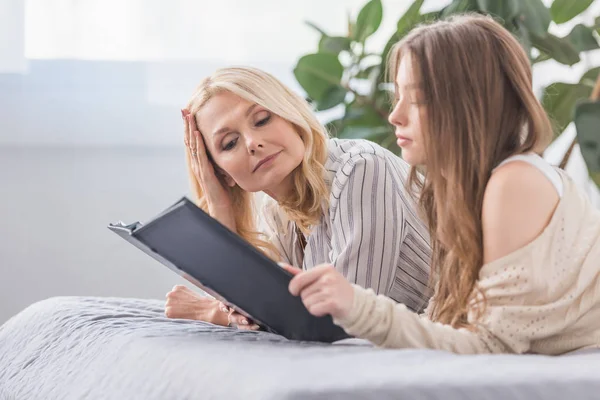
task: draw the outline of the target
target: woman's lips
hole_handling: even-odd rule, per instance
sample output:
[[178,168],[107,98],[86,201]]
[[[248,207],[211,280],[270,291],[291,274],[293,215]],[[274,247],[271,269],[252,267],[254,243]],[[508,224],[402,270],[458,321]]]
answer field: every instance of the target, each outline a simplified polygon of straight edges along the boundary
[[253,171],[253,173],[257,171],[259,168],[268,163],[270,163],[282,152],[280,151],[263,159],[256,165]]

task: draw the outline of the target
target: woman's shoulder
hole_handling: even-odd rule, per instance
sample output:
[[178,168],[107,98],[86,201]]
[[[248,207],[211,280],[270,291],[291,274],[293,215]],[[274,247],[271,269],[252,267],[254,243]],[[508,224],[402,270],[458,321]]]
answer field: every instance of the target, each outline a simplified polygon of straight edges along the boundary
[[410,166],[402,159],[388,150],[368,140],[352,139],[330,139],[329,147],[330,151],[328,161],[326,165],[326,181],[331,189],[332,201],[334,202],[346,188],[368,188],[373,191],[372,195],[375,196],[377,191],[383,192],[385,188],[390,186],[404,190],[404,185],[408,178],[410,171]]
[[396,164],[408,169],[406,162],[388,150],[373,142],[363,139],[347,139],[331,138],[328,143],[328,159],[326,163],[326,169],[337,172],[344,166],[353,165],[357,162]]

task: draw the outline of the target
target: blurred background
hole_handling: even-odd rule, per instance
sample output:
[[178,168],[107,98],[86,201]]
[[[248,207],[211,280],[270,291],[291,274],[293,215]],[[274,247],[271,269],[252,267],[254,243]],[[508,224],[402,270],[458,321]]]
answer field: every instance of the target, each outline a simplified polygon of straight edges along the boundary
[[[268,71],[315,104],[320,120],[342,137],[366,137],[384,144],[381,121],[362,118],[369,112],[358,99],[384,90],[377,67],[391,38],[426,15],[439,17],[442,10],[495,7],[518,17],[517,3],[542,3],[549,16],[539,29],[551,36],[522,36],[529,40],[534,68],[534,88],[547,106],[557,110],[561,135],[545,156],[558,165],[578,133],[573,118],[575,104],[590,96],[600,65],[598,42],[600,1],[568,0],[566,7],[553,6],[553,0],[477,1],[430,0],[422,1],[308,0],[284,2],[273,0],[59,0],[0,0],[0,324],[35,301],[58,295],[75,295],[161,298],[182,279],[106,229],[108,222],[146,220],[189,192],[182,143],[181,109],[201,79],[217,68],[234,64],[255,66]],[[326,57],[338,59],[341,67],[332,67],[340,88],[321,94],[325,87],[305,73],[307,64],[323,62]],[[598,205],[598,191],[587,175],[586,159],[575,145],[567,168]],[[571,50],[547,38],[572,38]],[[580,10],[568,6],[576,3],[587,4]],[[354,62],[362,62],[357,70],[351,68]],[[583,24],[589,31],[573,28]]]

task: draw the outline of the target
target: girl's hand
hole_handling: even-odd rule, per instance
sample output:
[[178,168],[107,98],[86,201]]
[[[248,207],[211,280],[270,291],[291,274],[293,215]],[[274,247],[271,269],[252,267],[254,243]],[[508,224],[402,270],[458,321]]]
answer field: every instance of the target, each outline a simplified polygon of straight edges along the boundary
[[282,267],[291,273],[295,275],[289,286],[290,293],[295,296],[300,296],[308,311],[312,314],[318,317],[329,314],[336,319],[341,319],[347,316],[350,312],[353,304],[354,292],[352,285],[330,264],[322,264],[304,272],[296,268],[286,265]]

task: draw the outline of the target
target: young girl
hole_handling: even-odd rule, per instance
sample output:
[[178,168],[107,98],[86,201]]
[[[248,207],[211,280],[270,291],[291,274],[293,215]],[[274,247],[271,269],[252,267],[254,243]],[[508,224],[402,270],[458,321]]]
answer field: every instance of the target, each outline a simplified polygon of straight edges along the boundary
[[527,56],[513,36],[490,18],[478,16],[463,16],[417,28],[395,46],[390,56],[389,68],[395,84],[396,101],[389,120],[394,125],[403,156],[408,163],[425,171],[424,179],[420,182],[413,169],[410,182],[421,187],[420,204],[428,219],[433,248],[432,272],[435,293],[424,315],[419,315],[385,297],[347,282],[332,268],[324,264],[306,272],[297,273],[290,285],[291,294],[300,295],[307,308],[315,315],[329,314],[350,334],[384,347],[414,347],[440,349],[460,353],[536,353],[552,355],[584,348],[600,347],[600,215],[563,172],[547,164],[540,156],[552,133],[548,118],[531,89],[531,70]]
[[[415,202],[405,188],[410,167],[394,154],[368,141],[330,139],[305,100],[265,72],[251,68],[226,68],[217,71],[202,82],[184,112],[187,158],[193,193],[199,205],[227,227],[277,260],[308,270],[321,263],[330,263],[349,281],[383,294],[413,310],[422,310],[427,303],[431,292],[427,286],[431,253],[427,228],[417,214]],[[198,319],[224,325],[232,323],[243,328],[258,328],[239,315],[228,315],[227,310],[220,310],[218,301],[199,296],[181,285],[167,295],[166,315],[170,317]],[[252,203],[255,192],[264,192],[271,201],[262,212],[268,225],[263,232],[258,229]]]

